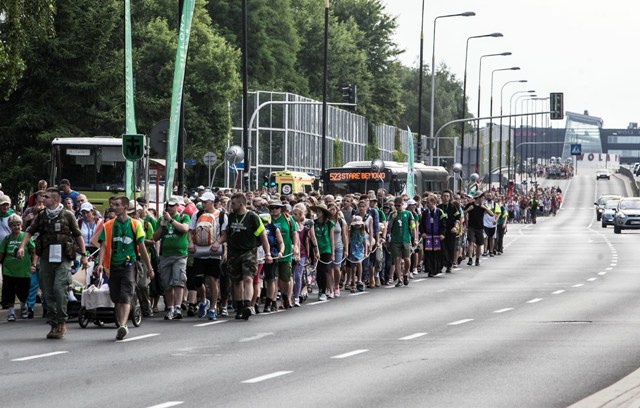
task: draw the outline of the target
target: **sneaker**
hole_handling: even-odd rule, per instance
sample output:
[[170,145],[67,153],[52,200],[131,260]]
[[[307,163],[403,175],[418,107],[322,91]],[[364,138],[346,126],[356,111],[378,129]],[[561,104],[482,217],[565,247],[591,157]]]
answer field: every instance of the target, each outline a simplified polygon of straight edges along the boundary
[[407,286],[409,285],[409,280],[407,276],[405,276],[403,282],[404,285]]
[[176,308],[174,312],[173,319],[180,320],[183,318],[182,313],[182,312],[181,308]]
[[473,265],[473,261],[472,258],[469,258],[468,262],[467,263],[468,267],[469,266]]
[[447,267],[445,273],[451,273],[451,267]]
[[489,257],[494,257],[494,253],[489,253]]
[[205,302],[200,304],[198,307],[198,309],[197,314],[198,318],[203,318],[206,314],[207,316],[207,310],[209,309],[210,301],[207,299],[205,299]]
[[221,316],[227,317],[228,316],[228,312],[227,307],[222,307],[220,312]]
[[479,259],[476,259],[475,264],[475,266],[480,266],[480,262]]
[[242,319],[246,321],[248,321],[250,316],[253,314],[255,314],[254,308],[249,306],[242,308]]
[[9,314],[8,317],[8,322],[15,322],[16,320],[16,318],[14,314]]
[[21,309],[21,318],[23,319],[27,319],[28,317],[28,312],[26,307],[22,308]]
[[116,336],[116,340],[123,340],[126,336],[128,333],[128,327],[125,325],[118,327]]
[[214,321],[217,320],[217,316],[215,311],[213,309],[209,309],[207,312],[207,316],[208,320]]
[[399,280],[394,281],[397,283],[395,283],[395,287],[399,287],[402,286],[402,281],[398,279]]
[[294,305],[292,306],[296,307],[300,307],[301,305],[301,304],[299,299],[295,299],[294,301]]
[[326,297],[330,299],[334,299],[335,297],[333,293],[331,292],[330,292],[326,294]]
[[336,298],[340,297],[340,288],[338,287],[334,289],[334,295]]
[[68,301],[71,302],[76,302],[78,301],[73,292],[74,291],[68,291]]
[[173,311],[169,310],[168,309],[164,317],[164,320],[173,320],[174,316],[174,315]]
[[28,309],[27,318],[29,319],[33,319],[34,317],[34,310],[31,308]]
[[363,292],[365,287],[363,282],[360,281],[356,283],[356,288],[358,292]]
[[482,255],[482,257],[487,257],[488,255],[488,253],[487,252],[483,252]]
[[320,293],[318,297],[318,300],[321,301],[326,301],[327,299],[327,295],[324,293]]
[[187,316],[190,317],[194,317],[196,314],[196,305],[194,304],[189,304],[187,310]]

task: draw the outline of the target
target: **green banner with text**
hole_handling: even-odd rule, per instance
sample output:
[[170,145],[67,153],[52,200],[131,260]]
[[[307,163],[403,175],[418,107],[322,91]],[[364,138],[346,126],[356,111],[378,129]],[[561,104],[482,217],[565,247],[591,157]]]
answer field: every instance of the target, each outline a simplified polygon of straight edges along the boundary
[[[125,0],[125,83],[126,105],[125,134],[137,134],[136,126],[134,102],[133,75],[132,47],[131,32],[131,13],[130,0]],[[126,195],[129,199],[133,199],[134,166],[135,162],[126,159],[125,176],[125,189]]]
[[[170,121],[166,152],[165,201],[169,200],[172,194],[172,187],[174,183],[174,177],[179,133],[180,121],[180,115],[188,48],[191,26],[195,4],[195,0],[184,0],[177,47],[172,92]],[[177,165],[184,165],[180,163]]]

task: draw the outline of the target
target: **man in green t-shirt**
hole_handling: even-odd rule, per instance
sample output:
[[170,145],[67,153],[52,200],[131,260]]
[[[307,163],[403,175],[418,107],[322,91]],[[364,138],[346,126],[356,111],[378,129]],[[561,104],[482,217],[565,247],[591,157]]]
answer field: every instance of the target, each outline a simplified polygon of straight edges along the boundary
[[411,243],[415,230],[416,225],[413,215],[408,211],[404,209],[404,203],[402,197],[396,197],[394,201],[395,212],[390,217],[388,229],[391,236],[390,241],[390,249],[391,255],[394,259],[395,273],[397,277],[396,287],[409,284],[408,276],[410,265]]
[[98,237],[100,244],[100,250],[98,266],[94,269],[94,275],[98,276],[105,271],[108,275],[110,297],[115,306],[116,322],[118,327],[116,336],[116,340],[123,340],[128,333],[127,322],[135,288],[136,276],[136,262],[140,257],[147,267],[147,276],[153,279],[154,272],[144,244],[145,236],[141,221],[130,218],[127,214],[130,200],[126,197],[119,197],[113,202],[113,207],[116,213],[116,218],[106,222]]
[[264,249],[265,254],[265,262],[271,264],[273,260],[270,254],[270,249],[264,226],[259,216],[246,208],[247,198],[241,193],[236,193],[231,198],[231,212],[228,217],[227,229],[221,231],[220,240],[215,242],[211,248],[215,253],[221,244],[227,241],[227,246],[229,273],[233,286],[233,292],[236,305],[236,319],[248,320],[255,311],[251,304],[251,300],[253,296],[253,281],[257,271],[257,238]]
[[165,305],[167,309],[164,320],[182,319],[181,307],[183,296],[183,292],[187,278],[186,273],[188,249],[188,231],[190,219],[188,215],[178,213],[179,198],[174,196],[167,202],[163,215],[158,223],[158,228],[154,233],[154,241],[161,241],[159,260],[159,271],[165,291]]
[[287,214],[281,213],[284,206],[281,201],[272,201],[268,204],[273,224],[279,228],[284,244],[284,252],[283,257],[277,260],[277,268],[278,284],[282,297],[283,308],[288,309],[293,307],[289,300],[292,289],[292,255],[297,258],[299,253],[299,241],[297,223]]

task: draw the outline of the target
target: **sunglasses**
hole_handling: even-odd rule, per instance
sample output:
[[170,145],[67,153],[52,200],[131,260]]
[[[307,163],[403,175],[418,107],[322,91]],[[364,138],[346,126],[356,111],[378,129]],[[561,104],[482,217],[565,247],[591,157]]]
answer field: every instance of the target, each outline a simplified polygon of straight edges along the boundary
[[170,207],[174,207],[178,204],[168,204],[165,206]]

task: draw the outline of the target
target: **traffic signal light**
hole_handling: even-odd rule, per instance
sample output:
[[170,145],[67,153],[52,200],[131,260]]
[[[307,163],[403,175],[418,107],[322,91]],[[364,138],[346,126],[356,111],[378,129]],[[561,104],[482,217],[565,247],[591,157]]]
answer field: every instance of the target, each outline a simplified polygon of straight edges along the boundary
[[345,101],[346,102],[352,104],[357,104],[357,87],[354,85],[349,84],[341,87],[342,96]]
[[563,93],[550,93],[550,120],[562,120],[564,117]]
[[264,187],[268,187],[269,185],[269,177],[266,175],[264,175],[263,178],[263,185]]

